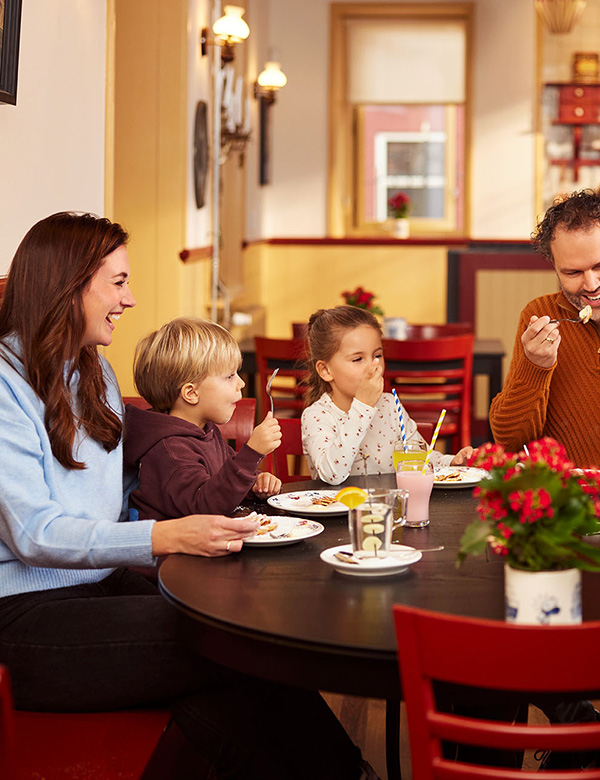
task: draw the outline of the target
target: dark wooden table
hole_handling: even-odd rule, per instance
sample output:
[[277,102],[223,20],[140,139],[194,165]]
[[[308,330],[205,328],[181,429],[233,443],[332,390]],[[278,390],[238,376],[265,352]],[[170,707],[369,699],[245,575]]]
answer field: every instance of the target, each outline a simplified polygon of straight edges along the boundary
[[[502,561],[484,556],[467,560],[459,571],[455,566],[459,539],[466,524],[475,517],[475,502],[470,489],[433,489],[429,527],[422,529],[402,529],[400,542],[419,548],[444,545],[444,551],[424,553],[421,561],[399,576],[369,579],[341,575],[320,560],[319,554],[323,549],[350,542],[346,516],[320,517],[326,529],[320,536],[287,546],[265,548],[245,547],[241,553],[221,558],[204,558],[182,555],[169,556],[159,571],[161,593],[185,615],[183,623],[190,641],[204,656],[242,672],[283,683],[313,689],[385,699],[388,704],[386,721],[388,778],[400,778],[398,745],[400,686],[391,605],[401,603],[448,613],[503,620],[504,612]],[[585,619],[600,619],[597,575],[583,572],[583,598]],[[370,486],[392,487],[395,482],[392,474],[369,478]],[[283,486],[285,490],[331,487],[320,482],[310,481]],[[364,478],[351,478],[351,484],[364,484]]]
[[[391,609],[393,603],[405,603],[453,613],[503,618],[502,566],[496,561],[488,565],[485,559],[469,561],[460,572],[455,569],[457,546],[463,527],[475,516],[475,506],[471,490],[436,490],[432,496],[430,526],[424,529],[402,529],[400,541],[418,548],[445,545],[445,550],[425,553],[422,560],[402,575],[372,579],[357,578],[339,574],[319,559],[321,550],[349,541],[347,516],[323,516],[324,534],[289,546],[265,548],[247,547],[239,554],[221,558],[203,558],[181,555],[169,556],[159,571],[161,593],[184,614],[183,625],[190,641],[205,657],[245,673],[283,683],[314,689],[386,699],[386,717],[388,780],[399,778],[399,704],[401,694],[396,654],[396,641]],[[370,486],[395,486],[393,474],[369,479]],[[283,486],[287,490],[331,486],[312,481]],[[361,484],[364,478],[352,478],[352,484]]]

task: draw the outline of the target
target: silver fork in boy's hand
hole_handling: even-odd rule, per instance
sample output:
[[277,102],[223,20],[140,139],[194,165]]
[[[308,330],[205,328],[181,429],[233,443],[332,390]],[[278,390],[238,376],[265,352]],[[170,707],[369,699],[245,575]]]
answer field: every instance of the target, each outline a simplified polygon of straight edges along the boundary
[[274,409],[274,405],[273,398],[271,394],[271,388],[273,381],[279,370],[279,368],[276,368],[270,378],[267,384],[266,389],[267,395],[269,396],[270,402],[271,412],[273,415]]

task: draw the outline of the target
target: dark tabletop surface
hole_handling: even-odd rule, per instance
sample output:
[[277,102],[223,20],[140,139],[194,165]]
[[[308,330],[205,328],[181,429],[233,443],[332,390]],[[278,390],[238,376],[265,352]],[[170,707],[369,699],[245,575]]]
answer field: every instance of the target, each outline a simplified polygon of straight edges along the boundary
[[[386,698],[399,696],[395,634],[391,606],[398,603],[451,613],[503,620],[503,562],[493,556],[468,559],[458,571],[455,565],[459,540],[465,525],[476,516],[472,490],[434,488],[430,509],[430,525],[423,529],[404,528],[394,540],[419,548],[444,545],[444,551],[424,552],[422,560],[398,576],[369,579],[342,575],[319,559],[320,551],[349,541],[346,515],[316,517],[326,528],[321,535],[287,546],[262,548],[244,547],[241,553],[221,558],[204,558],[182,555],[171,555],[159,570],[162,593],[187,616],[183,626],[202,653],[236,669],[283,681],[293,679],[298,683],[329,690]],[[598,575],[583,574],[584,619],[600,619],[600,600],[596,598]],[[284,490],[331,487],[317,481],[284,486]],[[378,486],[394,487],[394,475],[371,478]],[[348,483],[361,484],[365,478],[352,478]]]

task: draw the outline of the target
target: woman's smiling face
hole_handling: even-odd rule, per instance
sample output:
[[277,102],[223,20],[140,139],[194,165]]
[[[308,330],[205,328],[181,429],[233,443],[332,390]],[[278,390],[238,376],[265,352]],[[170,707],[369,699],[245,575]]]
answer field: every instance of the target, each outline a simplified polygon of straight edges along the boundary
[[125,309],[135,306],[136,302],[128,286],[129,282],[130,270],[127,250],[125,246],[121,246],[105,257],[102,265],[94,275],[82,296],[82,303],[86,326],[81,346],[101,345],[108,346],[112,341],[112,333],[116,322]]

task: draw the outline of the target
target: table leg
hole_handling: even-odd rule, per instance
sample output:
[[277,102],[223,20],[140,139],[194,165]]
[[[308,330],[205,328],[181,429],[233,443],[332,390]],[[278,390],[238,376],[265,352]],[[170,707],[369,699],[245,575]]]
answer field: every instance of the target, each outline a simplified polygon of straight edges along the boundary
[[401,780],[400,755],[400,702],[396,701],[386,700],[386,758],[387,774],[388,780]]

